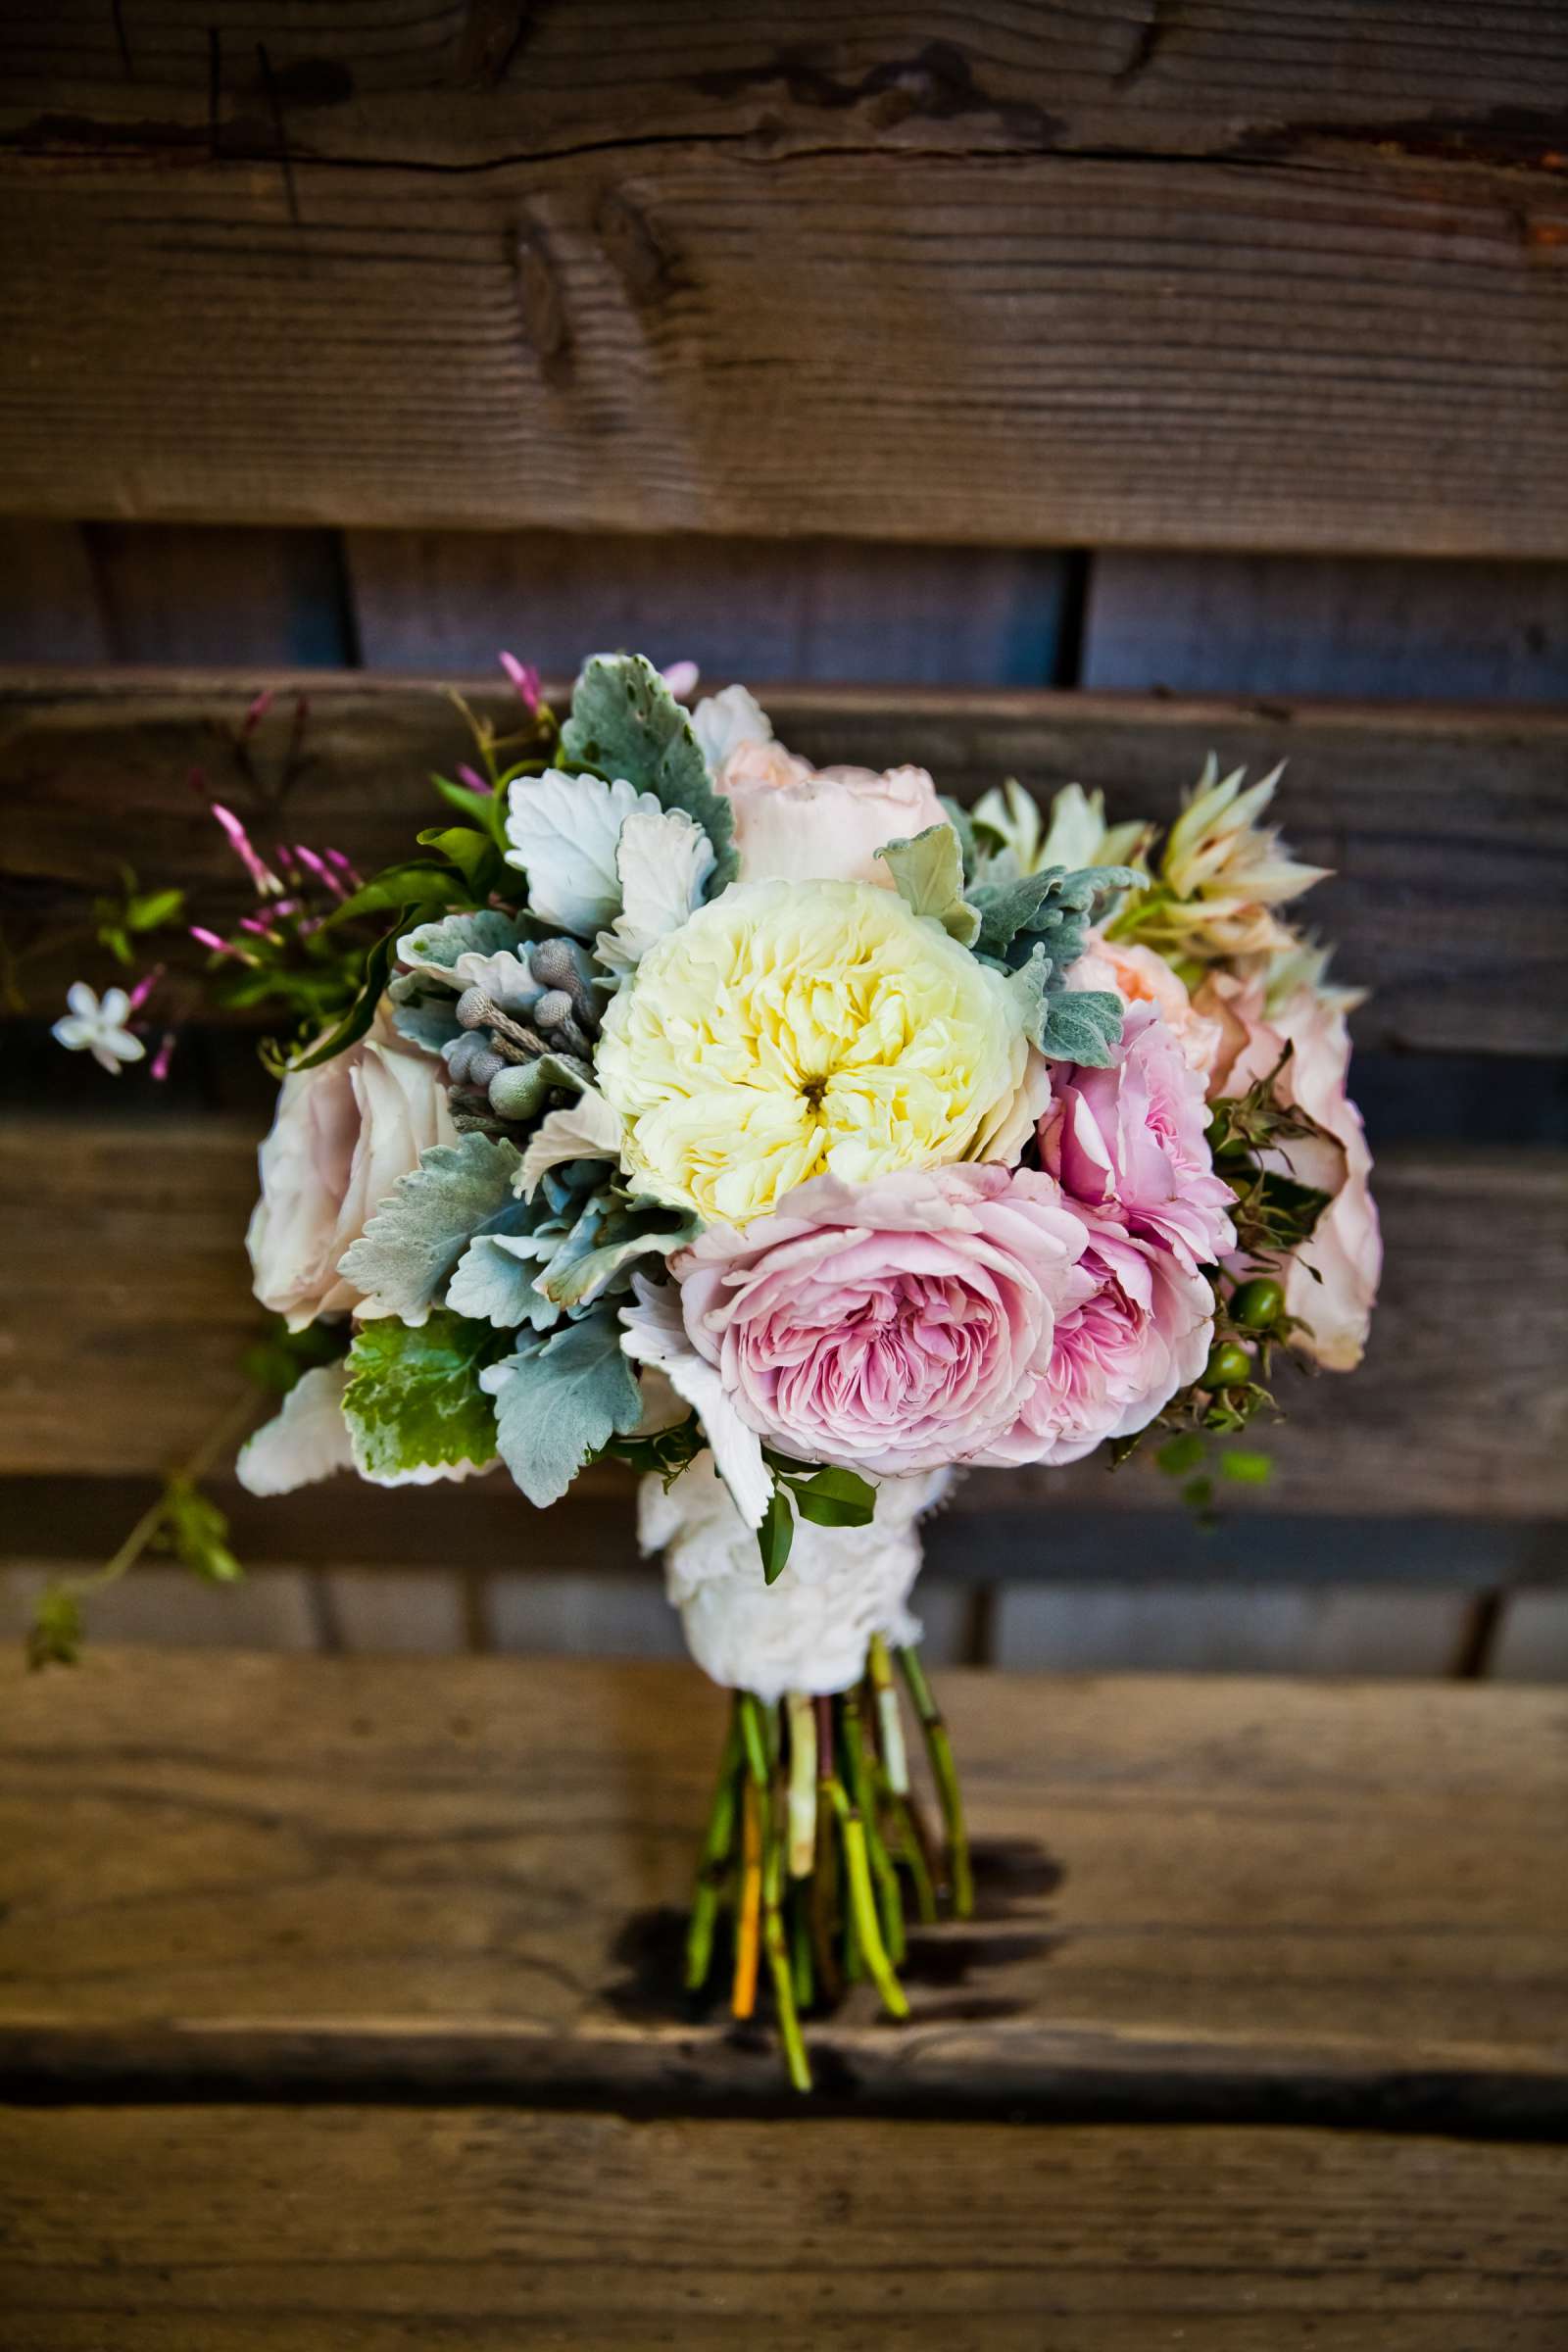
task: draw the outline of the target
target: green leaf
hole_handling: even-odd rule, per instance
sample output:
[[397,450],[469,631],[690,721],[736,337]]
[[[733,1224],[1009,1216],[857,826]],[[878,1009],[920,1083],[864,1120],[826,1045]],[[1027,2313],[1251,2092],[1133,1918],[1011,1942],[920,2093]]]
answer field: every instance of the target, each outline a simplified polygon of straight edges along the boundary
[[1184,1477],[1198,1468],[1204,1458],[1206,1448],[1202,1437],[1195,1432],[1185,1432],[1172,1437],[1159,1446],[1154,1457],[1158,1469],[1169,1477]]
[[758,1540],[765,1585],[770,1587],[777,1581],[788,1561],[793,1543],[794,1521],[790,1498],[782,1484],[776,1484],[758,1531]]
[[264,1335],[243,1353],[240,1366],[246,1378],[261,1390],[280,1396],[288,1394],[308,1369],[338,1360],[347,1350],[352,1336],[346,1322],[317,1321],[291,1333],[282,1317],[272,1317]]
[[184,903],[184,892],[176,887],[132,897],[126,902],[125,920],[131,930],[140,933],[172,922],[180,915]]
[[359,917],[396,907],[404,911],[403,929],[421,915],[451,905],[455,895],[451,866],[418,859],[390,866],[368,880],[336,906],[322,928],[331,930]]
[[109,951],[122,965],[128,966],[135,960],[135,953],[127,932],[117,923],[106,923],[99,928],[97,935],[99,943]]
[[950,822],[930,826],[914,838],[893,840],[874,853],[887,863],[899,894],[915,914],[935,920],[963,947],[973,946],[981,932],[981,916],[963,898],[963,858],[960,837]]
[[28,1667],[37,1671],[51,1664],[76,1664],[85,1633],[79,1599],[66,1587],[52,1584],[45,1589],[36,1602],[25,1644]]
[[585,1229],[580,1243],[576,1231],[552,1257],[539,1285],[542,1295],[560,1307],[570,1309],[586,1304],[624,1275],[636,1259],[653,1253],[664,1258],[696,1238],[701,1222],[695,1214],[649,1200],[633,1200],[592,1217],[586,1208],[578,1224]]
[[504,810],[504,795],[496,792],[482,794],[439,775],[433,775],[431,781],[436,791],[449,806],[484,830],[492,839],[496,839],[499,813]]
[[369,1030],[395,958],[397,938],[406,927],[412,909],[404,909],[389,929],[372,945],[365,960],[362,986],[348,1009],[333,1026],[326,1037],[307,1053],[288,1059],[285,1066],[290,1072],[318,1066],[353,1045]]
[[416,837],[419,845],[437,849],[462,874],[470,892],[479,899],[486,898],[502,877],[503,861],[494,839],[488,832],[479,832],[468,826],[455,827],[436,826],[420,831]]
[[205,1581],[223,1584],[241,1581],[244,1572],[238,1559],[228,1545],[228,1522],[224,1513],[186,1477],[174,1474],[166,1481],[163,1525],[160,1531],[160,1544]]
[[876,1490],[868,1482],[845,1468],[823,1468],[808,1479],[788,1481],[800,1516],[814,1524],[826,1527],[853,1527],[870,1524],[874,1516]]
[[596,771],[608,780],[625,779],[640,790],[652,792],[665,808],[683,808],[709,836],[717,859],[709,886],[709,897],[716,896],[737,873],[739,860],[733,846],[733,814],[729,801],[713,789],[688,716],[651,663],[641,656],[596,656],[585,664],[573,691],[571,714],[561,734],[563,759]]
[[349,1355],[343,1405],[358,1467],[370,1477],[388,1477],[424,1467],[488,1462],[496,1453],[496,1416],[479,1378],[508,1341],[486,1326],[438,1310],[416,1329],[389,1317],[366,1323],[357,1334]]
[[1270,1483],[1273,1471],[1272,1457],[1265,1452],[1246,1449],[1232,1449],[1222,1453],[1220,1460],[1221,1475],[1237,1483],[1258,1486]]
[[511,1142],[470,1131],[454,1146],[436,1145],[423,1152],[418,1168],[400,1179],[339,1262],[338,1270],[379,1311],[419,1325],[472,1239],[512,1203],[520,1154]]
[[643,1404],[636,1373],[621,1349],[618,1318],[612,1309],[564,1328],[541,1346],[530,1347],[490,1367],[484,1384],[494,1397],[498,1450],[520,1490],[540,1508],[559,1500],[580,1469],[613,1438],[631,1436],[642,1418]]

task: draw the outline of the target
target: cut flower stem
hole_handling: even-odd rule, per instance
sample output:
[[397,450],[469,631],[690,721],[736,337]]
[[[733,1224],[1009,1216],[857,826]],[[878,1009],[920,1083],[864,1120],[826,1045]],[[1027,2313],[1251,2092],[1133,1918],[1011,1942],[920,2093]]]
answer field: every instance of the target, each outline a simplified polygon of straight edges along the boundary
[[808,2091],[813,2078],[802,2020],[830,2010],[858,1982],[869,1982],[885,2014],[902,2021],[911,2013],[900,1973],[907,1955],[909,1929],[973,1911],[972,1872],[951,1743],[919,1660],[910,1649],[897,1653],[903,1682],[922,1728],[926,1755],[945,1829],[945,1852],[933,1846],[910,1779],[893,1653],[878,1642],[859,1684],[831,1697],[791,1691],[776,1705],[747,1691],[735,1692],[703,1839],[685,1945],[685,1986],[697,1994],[710,1983],[720,1935],[728,1943],[729,2009],[736,2020],[751,2020],[769,1995],[788,2079],[797,2091]]

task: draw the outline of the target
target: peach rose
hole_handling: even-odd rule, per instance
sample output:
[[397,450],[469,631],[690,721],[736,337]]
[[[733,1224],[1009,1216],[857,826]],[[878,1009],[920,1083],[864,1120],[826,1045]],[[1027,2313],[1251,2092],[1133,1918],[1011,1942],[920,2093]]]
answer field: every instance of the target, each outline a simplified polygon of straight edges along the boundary
[[874,854],[889,841],[909,838],[946,819],[931,776],[921,768],[906,765],[882,773],[845,764],[818,769],[775,740],[770,722],[745,689],[733,687],[698,706],[693,724],[711,767],[715,787],[731,801],[743,880],[852,880],[892,888],[892,873]]
[[1265,1013],[1263,976],[1242,978],[1215,970],[1208,975],[1197,999],[1199,1009],[1219,1019],[1225,1034],[1209,1079],[1209,1097],[1239,1094],[1273,1068],[1287,1043],[1294,1049],[1279,1081],[1280,1098],[1300,1107],[1334,1140],[1303,1139],[1288,1145],[1289,1174],[1332,1196],[1308,1243],[1277,1269],[1284,1284],[1287,1311],[1303,1325],[1298,1341],[1326,1370],[1352,1370],[1364,1351],[1382,1269],[1381,1229],[1369,1183],[1372,1162],[1360,1115],[1346,1092],[1350,1047],[1345,1011],[1332,998],[1306,984],[1295,988],[1277,1010]]
[[1085,952],[1070,969],[1065,983],[1069,990],[1112,992],[1128,1005],[1145,1001],[1153,1004],[1176,1039],[1188,1066],[1206,1077],[1221,1047],[1222,1023],[1198,1011],[1183,980],[1164,958],[1146,945],[1108,941],[1101,930],[1092,928],[1087,935]]
[[289,1074],[282,1083],[272,1125],[259,1154],[262,1191],[246,1235],[255,1294],[265,1307],[284,1316],[291,1330],[301,1329],[320,1314],[353,1309],[363,1295],[337,1273],[338,1262],[399,1178],[416,1168],[426,1147],[458,1141],[437,1058],[394,1031],[383,1004],[366,1037],[322,1065]]

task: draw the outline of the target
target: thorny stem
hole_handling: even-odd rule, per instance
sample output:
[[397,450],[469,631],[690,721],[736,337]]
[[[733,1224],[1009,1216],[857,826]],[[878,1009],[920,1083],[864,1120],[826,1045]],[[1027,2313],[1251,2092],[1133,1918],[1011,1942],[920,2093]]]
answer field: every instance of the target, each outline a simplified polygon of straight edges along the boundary
[[960,1792],[947,1728],[933,1695],[917,1653],[912,1647],[902,1647],[898,1655],[922,1730],[946,1828],[955,1913],[960,1918],[972,1918],[974,1906],[972,1871]]

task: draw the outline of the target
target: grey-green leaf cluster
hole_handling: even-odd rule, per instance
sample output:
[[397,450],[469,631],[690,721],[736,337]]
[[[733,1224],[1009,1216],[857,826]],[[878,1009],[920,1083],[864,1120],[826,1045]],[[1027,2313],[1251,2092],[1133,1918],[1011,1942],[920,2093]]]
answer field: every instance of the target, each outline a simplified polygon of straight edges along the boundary
[[635,1371],[621,1350],[618,1317],[609,1306],[560,1330],[544,1343],[529,1343],[481,1374],[484,1387],[494,1398],[497,1446],[514,1480],[530,1501],[543,1508],[561,1498],[582,1466],[614,1437],[630,1435],[642,1417],[642,1398]]
[[733,813],[728,800],[714,790],[688,716],[651,662],[639,655],[595,656],[583,667],[573,691],[571,714],[561,733],[564,760],[612,780],[623,779],[656,796],[663,808],[683,809],[708,835],[717,860],[707,889],[713,898],[736,876],[739,860],[733,845]]
[[510,1141],[468,1132],[454,1146],[438,1145],[424,1151],[418,1167],[401,1179],[340,1261],[338,1271],[383,1314],[394,1315],[411,1324],[421,1324],[474,1236],[511,1201],[521,1155]]

